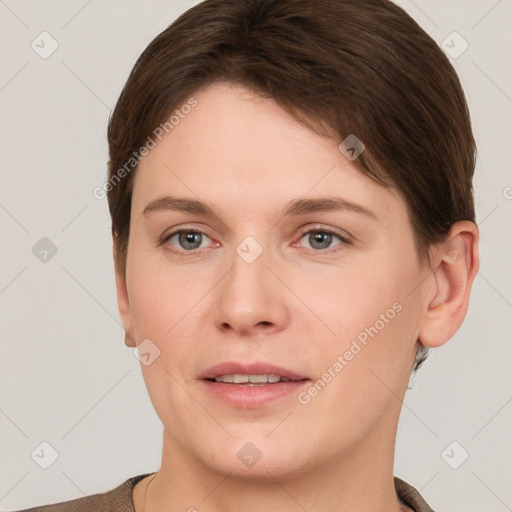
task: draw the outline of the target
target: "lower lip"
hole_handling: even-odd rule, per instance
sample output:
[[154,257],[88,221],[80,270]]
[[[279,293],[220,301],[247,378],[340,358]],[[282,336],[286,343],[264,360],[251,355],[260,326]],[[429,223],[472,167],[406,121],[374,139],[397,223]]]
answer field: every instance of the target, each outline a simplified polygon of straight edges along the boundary
[[233,406],[247,409],[263,407],[294,393],[298,394],[302,388],[310,382],[308,378],[304,380],[296,381],[279,382],[272,384],[248,386],[249,385],[239,385],[205,380],[201,380],[205,385],[208,392],[215,397]]

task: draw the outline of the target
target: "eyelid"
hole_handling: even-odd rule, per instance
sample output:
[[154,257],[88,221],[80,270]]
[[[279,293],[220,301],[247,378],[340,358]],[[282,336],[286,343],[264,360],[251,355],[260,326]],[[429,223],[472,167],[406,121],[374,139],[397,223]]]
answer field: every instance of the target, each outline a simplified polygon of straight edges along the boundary
[[333,247],[325,249],[317,249],[305,247],[301,247],[301,248],[319,255],[334,253],[343,250],[348,245],[352,245],[354,241],[351,235],[344,231],[338,230],[335,228],[320,224],[315,224],[313,225],[308,225],[301,229],[298,240],[292,244],[293,247],[297,246],[305,235],[310,232],[319,232],[328,233],[338,237],[341,241],[341,243]]
[[[205,232],[205,230],[197,227],[184,225],[176,228],[172,228],[164,233],[159,239],[157,245],[158,246],[164,245],[169,241],[171,237],[182,232],[194,232],[199,233],[208,238],[217,245],[218,247],[219,243],[215,241],[212,237]],[[174,247],[170,251],[180,254],[185,254],[190,255],[201,251],[205,248],[190,250],[188,251]]]
[[345,231],[330,227],[326,225],[320,224],[315,224],[313,225],[308,225],[303,228],[301,228],[300,233],[300,239],[309,232],[313,231],[324,232],[332,234],[337,236],[345,242],[348,243],[353,243],[353,238],[350,234]]

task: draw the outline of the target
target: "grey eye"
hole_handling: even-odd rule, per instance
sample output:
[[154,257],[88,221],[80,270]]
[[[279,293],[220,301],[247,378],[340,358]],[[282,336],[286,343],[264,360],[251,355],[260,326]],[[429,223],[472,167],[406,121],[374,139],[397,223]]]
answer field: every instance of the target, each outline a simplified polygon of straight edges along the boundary
[[175,233],[169,237],[169,241],[174,245],[181,249],[188,251],[198,249],[205,246],[204,243],[208,241],[209,238],[203,233],[198,231],[186,230],[182,230]]
[[306,239],[310,247],[315,250],[320,250],[330,248],[334,240],[337,239],[341,242],[342,240],[340,236],[333,233],[327,231],[317,230],[313,230],[305,233],[301,240]]

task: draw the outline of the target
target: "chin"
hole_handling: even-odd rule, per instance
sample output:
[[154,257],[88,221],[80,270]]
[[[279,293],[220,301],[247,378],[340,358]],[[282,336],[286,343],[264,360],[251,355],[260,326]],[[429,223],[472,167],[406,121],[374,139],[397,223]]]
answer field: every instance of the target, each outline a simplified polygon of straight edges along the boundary
[[[295,443],[290,436],[278,436],[273,433],[268,437],[268,428],[264,433],[237,435],[233,437],[224,436],[223,442],[219,442],[219,438],[209,440],[213,443],[203,449],[197,454],[200,461],[211,470],[224,475],[229,475],[229,479],[266,483],[275,483],[275,480],[284,480],[292,476],[296,476],[310,469],[312,465],[312,458],[306,455],[314,449],[308,450],[304,445],[304,440],[297,439]],[[209,454],[207,458],[203,457],[205,453]]]

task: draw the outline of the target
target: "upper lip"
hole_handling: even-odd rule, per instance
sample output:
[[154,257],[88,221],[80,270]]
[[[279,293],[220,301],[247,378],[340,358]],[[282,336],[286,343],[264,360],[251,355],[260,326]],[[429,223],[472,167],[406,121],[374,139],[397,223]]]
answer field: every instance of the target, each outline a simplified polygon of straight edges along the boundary
[[199,379],[213,379],[218,376],[235,374],[244,375],[253,375],[272,374],[288,378],[291,380],[303,380],[308,378],[289,370],[269,363],[263,362],[246,363],[232,362],[227,361],[219,363],[207,369],[198,376]]

